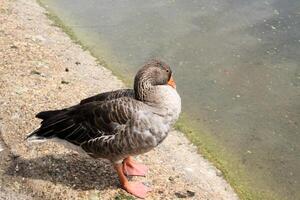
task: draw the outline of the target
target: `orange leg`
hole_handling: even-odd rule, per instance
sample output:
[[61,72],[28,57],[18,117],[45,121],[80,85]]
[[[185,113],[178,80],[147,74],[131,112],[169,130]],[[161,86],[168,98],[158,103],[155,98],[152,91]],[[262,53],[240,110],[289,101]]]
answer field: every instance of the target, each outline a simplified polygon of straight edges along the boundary
[[137,197],[141,198],[145,198],[147,194],[148,191],[150,191],[150,188],[146,187],[144,184],[135,182],[129,182],[126,177],[123,171],[123,165],[121,164],[115,164],[114,167],[116,170],[121,184],[124,190],[125,190],[129,193],[132,194]]
[[123,165],[123,171],[126,175],[133,176],[145,176],[148,170],[148,169],[145,165],[134,162],[133,158],[129,156],[125,160],[124,158]]

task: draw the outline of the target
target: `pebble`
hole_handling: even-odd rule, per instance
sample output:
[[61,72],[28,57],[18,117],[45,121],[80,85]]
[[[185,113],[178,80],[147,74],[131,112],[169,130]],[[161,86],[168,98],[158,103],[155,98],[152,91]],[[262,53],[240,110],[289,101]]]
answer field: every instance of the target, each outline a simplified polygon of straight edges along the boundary
[[195,196],[195,192],[188,190],[187,189],[187,194],[190,198],[191,197]]
[[62,79],[61,84],[69,84],[71,82],[63,80]]
[[178,198],[187,198],[187,195],[185,194],[183,194],[179,192],[175,192],[175,196]]
[[41,72],[40,72],[36,70],[31,70],[30,74],[35,75],[41,75]]
[[36,35],[38,36],[33,36],[32,39],[34,41],[39,41],[43,42],[47,40],[42,36],[40,35]]
[[174,180],[174,177],[170,176],[169,179],[169,181],[174,182],[175,178]]
[[216,173],[216,175],[220,177],[223,176],[222,172],[219,170],[217,170]]
[[88,197],[89,200],[100,200],[99,193],[97,192],[91,192]]
[[19,48],[15,45],[11,45],[10,48],[14,49],[18,49]]

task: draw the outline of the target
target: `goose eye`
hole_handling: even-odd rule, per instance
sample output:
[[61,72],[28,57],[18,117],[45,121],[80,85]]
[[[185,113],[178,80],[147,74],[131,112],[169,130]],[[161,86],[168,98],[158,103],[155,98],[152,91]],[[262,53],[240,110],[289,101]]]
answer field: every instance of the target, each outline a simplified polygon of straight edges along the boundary
[[169,72],[168,68],[166,71],[167,72]]

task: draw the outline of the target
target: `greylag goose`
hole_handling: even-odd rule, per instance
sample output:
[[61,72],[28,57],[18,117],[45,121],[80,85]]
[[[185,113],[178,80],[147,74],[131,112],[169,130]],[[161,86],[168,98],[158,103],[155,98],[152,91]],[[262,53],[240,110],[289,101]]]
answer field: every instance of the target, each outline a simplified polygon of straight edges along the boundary
[[37,140],[54,139],[67,142],[78,147],[93,158],[104,158],[110,160],[114,166],[123,189],[132,194],[140,198],[145,198],[149,188],[141,183],[129,182],[125,175],[134,176],[144,176],[147,171],[147,167],[134,161],[131,156],[141,154],[149,151],[161,143],[166,137],[172,126],[178,118],[181,110],[181,100],[176,90],[176,85],[173,79],[171,69],[166,63],[156,60],[152,60],[144,65],[137,73],[134,80],[134,89],[122,89],[110,92],[102,93],[92,97],[83,100],[77,105],[65,109],[46,111],[38,113],[36,117],[42,119],[41,126],[26,138],[30,140]]

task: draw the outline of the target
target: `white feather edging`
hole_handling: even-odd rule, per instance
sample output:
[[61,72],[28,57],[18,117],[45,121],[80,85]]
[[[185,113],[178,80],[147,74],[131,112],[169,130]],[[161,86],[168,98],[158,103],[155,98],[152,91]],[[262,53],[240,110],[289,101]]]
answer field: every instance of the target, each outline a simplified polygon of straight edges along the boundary
[[46,141],[46,139],[44,138],[39,137],[34,135],[34,136],[29,137],[27,140],[29,143],[42,143]]

